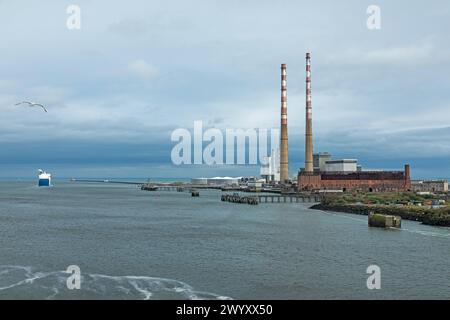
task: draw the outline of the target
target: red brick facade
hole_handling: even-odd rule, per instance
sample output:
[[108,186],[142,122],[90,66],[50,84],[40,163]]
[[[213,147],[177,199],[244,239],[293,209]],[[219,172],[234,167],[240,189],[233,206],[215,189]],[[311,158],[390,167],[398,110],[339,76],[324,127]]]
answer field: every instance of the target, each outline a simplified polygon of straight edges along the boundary
[[328,172],[312,173],[299,172],[298,177],[298,190],[335,190],[352,191],[356,190],[365,191],[406,191],[411,189],[410,170],[409,165],[405,165],[405,171],[371,171],[332,173]]

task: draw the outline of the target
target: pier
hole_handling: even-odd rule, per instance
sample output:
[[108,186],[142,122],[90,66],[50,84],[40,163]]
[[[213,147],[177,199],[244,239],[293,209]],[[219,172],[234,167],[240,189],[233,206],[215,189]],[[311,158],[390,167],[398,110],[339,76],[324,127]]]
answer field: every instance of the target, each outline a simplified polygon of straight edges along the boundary
[[229,195],[231,194],[226,194],[221,196],[221,201],[224,201],[236,203],[254,204],[265,203],[317,203],[321,201],[321,196],[317,195],[300,195],[296,194],[286,195],[265,195],[245,196],[241,196],[238,194]]
[[143,183],[119,181],[101,180],[90,180],[72,179],[72,181],[85,182],[112,183],[139,184],[142,190],[149,191],[189,192],[196,197],[199,190],[203,190],[210,189],[220,191],[233,191],[251,193],[255,195],[249,196],[241,196],[236,193],[232,195],[228,194],[222,195],[221,200],[236,203],[246,203],[250,204],[269,203],[320,203],[323,197],[323,195],[311,193],[282,193],[280,189],[271,189],[255,191],[237,187],[225,187],[218,185],[201,185],[185,183],[181,184],[169,183]]
[[316,203],[321,202],[321,196],[317,195],[303,195],[292,194],[288,195],[259,195],[257,196],[260,203],[312,203]]
[[152,191],[169,191],[186,192],[190,192],[193,190],[201,190],[208,189],[221,190],[220,186],[207,186],[203,185],[187,184],[166,184],[152,183],[148,183],[146,184],[141,184],[141,190]]
[[229,195],[231,194],[226,194],[221,196],[221,201],[231,202],[234,203],[245,204],[254,205],[258,205],[259,202],[258,197],[254,196],[241,196],[238,194]]
[[[256,194],[252,196],[241,196],[237,193],[233,194],[223,194],[220,200],[229,202],[238,203],[258,204],[259,203],[317,203],[321,202],[323,196],[318,194],[298,193],[282,194],[284,193],[262,194]],[[181,186],[169,185],[146,184],[141,187],[142,190],[153,191],[166,191],[189,192],[198,189],[209,189],[224,190],[219,187],[202,186],[186,184]],[[242,192],[246,191],[240,190]]]

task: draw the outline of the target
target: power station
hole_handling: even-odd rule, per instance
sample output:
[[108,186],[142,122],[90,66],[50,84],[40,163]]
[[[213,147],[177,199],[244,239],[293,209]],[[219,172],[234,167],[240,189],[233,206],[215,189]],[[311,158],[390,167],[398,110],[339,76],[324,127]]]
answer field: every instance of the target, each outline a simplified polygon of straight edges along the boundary
[[299,171],[297,178],[297,191],[304,191],[332,190],[341,191],[405,191],[411,189],[410,170],[409,165],[405,165],[403,171],[362,171],[358,165],[356,159],[350,159],[332,160],[329,154],[322,154],[328,158],[325,162],[325,166],[321,168],[320,165],[320,153],[316,161],[320,166],[314,170],[313,157],[312,118],[312,102],[311,79],[311,54],[306,52],[306,100],[305,133],[305,167]]
[[[318,153],[313,155],[312,105],[311,66],[311,55],[308,51],[306,54],[306,92],[305,115],[305,151],[304,168],[300,169],[297,176],[297,183],[296,187],[297,191],[316,191],[325,190],[348,191],[406,191],[411,189],[410,168],[408,164],[404,165],[404,170],[400,171],[368,171],[362,170],[356,159],[340,159],[332,160],[330,153]],[[282,185],[296,184],[289,180],[289,171],[287,113],[287,82],[286,64],[281,64],[281,109],[279,163],[279,178]],[[265,169],[264,171],[266,180],[277,181],[275,173],[277,171]],[[271,159],[277,159],[276,152]],[[276,168],[275,163],[271,166]],[[269,179],[267,177],[274,177]]]

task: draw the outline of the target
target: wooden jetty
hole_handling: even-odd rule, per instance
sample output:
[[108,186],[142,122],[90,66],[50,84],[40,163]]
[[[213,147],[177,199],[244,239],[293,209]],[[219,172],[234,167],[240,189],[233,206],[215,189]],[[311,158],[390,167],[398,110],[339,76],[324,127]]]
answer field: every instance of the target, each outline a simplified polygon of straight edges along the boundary
[[190,189],[184,187],[167,185],[148,184],[144,184],[141,186],[141,190],[150,191],[175,191],[179,192],[190,191]]
[[141,186],[141,190],[150,191],[157,191],[158,189],[157,187],[152,185],[146,184]]
[[257,197],[255,196],[239,196],[241,195],[234,193],[236,194],[229,195],[231,194],[226,194],[221,196],[221,201],[225,201],[229,202],[242,204],[257,205],[259,202]]
[[158,191],[169,191],[186,192],[190,192],[193,190],[199,190],[209,189],[220,190],[220,186],[194,185],[196,184],[170,184],[152,183],[148,183],[146,184],[142,184],[141,187],[142,190],[153,191],[157,190]]
[[312,195],[306,195],[291,194],[287,195],[259,195],[257,196],[260,203],[288,203],[286,202],[293,203],[316,203],[321,202],[322,199],[320,195],[310,194]]

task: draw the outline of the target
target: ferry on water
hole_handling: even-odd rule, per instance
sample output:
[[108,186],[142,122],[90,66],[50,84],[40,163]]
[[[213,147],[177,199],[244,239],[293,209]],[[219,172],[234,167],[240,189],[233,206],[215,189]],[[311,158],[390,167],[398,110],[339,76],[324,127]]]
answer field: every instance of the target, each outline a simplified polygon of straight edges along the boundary
[[40,187],[43,186],[51,186],[51,174],[48,173],[41,169],[39,169],[38,172],[38,176],[39,180],[38,184]]

